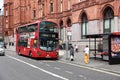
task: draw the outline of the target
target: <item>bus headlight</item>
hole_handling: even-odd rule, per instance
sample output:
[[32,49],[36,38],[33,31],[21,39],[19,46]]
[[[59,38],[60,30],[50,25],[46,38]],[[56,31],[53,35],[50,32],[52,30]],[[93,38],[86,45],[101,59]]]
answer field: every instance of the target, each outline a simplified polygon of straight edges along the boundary
[[57,49],[56,54],[59,55],[59,50],[58,51]]

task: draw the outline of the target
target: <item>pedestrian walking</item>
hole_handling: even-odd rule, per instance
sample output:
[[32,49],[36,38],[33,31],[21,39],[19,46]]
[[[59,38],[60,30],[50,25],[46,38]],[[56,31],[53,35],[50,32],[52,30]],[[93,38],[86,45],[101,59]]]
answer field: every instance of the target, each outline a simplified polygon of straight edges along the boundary
[[70,60],[73,61],[74,59],[74,49],[72,45],[70,47]]
[[60,49],[63,49],[63,42],[60,38],[59,44],[60,42]]
[[85,53],[84,60],[87,65],[89,62],[89,48],[87,44],[84,50]]
[[78,47],[79,46],[75,45],[75,52],[78,52]]

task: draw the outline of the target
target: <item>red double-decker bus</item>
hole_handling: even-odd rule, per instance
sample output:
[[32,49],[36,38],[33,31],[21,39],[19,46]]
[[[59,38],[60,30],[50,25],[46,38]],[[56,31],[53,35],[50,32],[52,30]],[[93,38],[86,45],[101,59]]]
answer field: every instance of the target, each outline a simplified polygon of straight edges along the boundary
[[47,21],[38,21],[33,23],[32,23],[21,26],[18,27],[16,31],[17,32],[16,39],[16,51],[18,54],[19,55],[23,55],[28,56],[34,58],[49,58],[58,59],[59,55],[58,53],[59,51],[59,27],[55,22]]

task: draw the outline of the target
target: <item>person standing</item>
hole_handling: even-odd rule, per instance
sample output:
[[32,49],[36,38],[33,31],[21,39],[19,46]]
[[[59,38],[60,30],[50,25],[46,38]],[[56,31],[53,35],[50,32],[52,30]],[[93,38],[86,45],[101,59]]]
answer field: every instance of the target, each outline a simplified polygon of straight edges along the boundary
[[84,60],[87,65],[89,62],[89,48],[87,44],[84,50],[85,53]]
[[73,61],[74,59],[74,49],[72,45],[70,47],[70,60]]

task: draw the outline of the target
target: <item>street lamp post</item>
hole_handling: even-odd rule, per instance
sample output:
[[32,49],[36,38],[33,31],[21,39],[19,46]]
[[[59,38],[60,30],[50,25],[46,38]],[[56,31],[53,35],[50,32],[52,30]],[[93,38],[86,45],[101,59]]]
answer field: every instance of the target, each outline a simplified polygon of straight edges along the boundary
[[69,42],[70,41],[66,40],[66,60],[70,59],[68,57],[68,48]]
[[71,28],[69,26],[66,31],[67,35],[66,42],[66,60],[70,59],[68,58],[69,50],[69,44],[71,37]]

